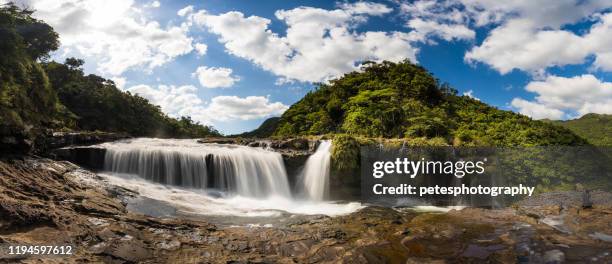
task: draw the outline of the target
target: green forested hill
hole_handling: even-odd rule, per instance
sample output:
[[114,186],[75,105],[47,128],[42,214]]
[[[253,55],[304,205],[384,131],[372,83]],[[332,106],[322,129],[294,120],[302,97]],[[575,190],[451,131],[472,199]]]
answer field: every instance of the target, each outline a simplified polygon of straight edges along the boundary
[[565,128],[549,123],[533,120],[528,117],[509,111],[503,111],[468,97],[457,95],[457,91],[446,85],[442,85],[426,70],[407,61],[399,63],[386,62],[380,63],[367,63],[362,71],[349,73],[340,78],[318,86],[316,90],[308,94],[284,113],[274,134],[278,136],[305,135],[313,135],[331,133],[344,133],[369,137],[434,139],[438,142],[443,141],[455,145],[520,146],[547,145],[578,145],[587,144],[584,140]]
[[257,138],[264,138],[269,137],[273,134],[277,127],[280,119],[280,117],[272,117],[267,119],[256,129],[251,131],[236,135],[234,135],[238,137]]
[[80,67],[84,61],[71,58],[64,64],[53,62],[47,62],[50,53],[59,47],[58,34],[48,25],[42,21],[32,18],[32,11],[20,8],[12,4],[0,5],[0,144],[18,145],[22,142],[31,141],[40,131],[48,129],[59,130],[98,130],[112,132],[125,132],[135,136],[202,137],[210,135],[219,135],[214,129],[194,122],[188,118],[174,119],[167,116],[156,106],[152,105],[144,98],[121,91],[115,87],[113,82],[95,75],[84,75]]
[[599,146],[612,146],[612,115],[598,114],[590,113],[592,114],[587,114],[578,119],[563,121],[550,121],[556,124],[568,128],[576,134],[582,137],[594,145]]
[[212,135],[220,136],[213,128],[195,123],[188,117],[183,117],[177,120],[164,114],[159,107],[151,104],[145,99],[139,96],[124,92],[116,88],[113,82],[95,75],[85,75],[80,68],[83,62],[77,59],[70,58],[63,64],[52,62],[42,64],[55,91],[60,101],[72,115],[69,126],[83,130],[95,130],[115,132],[125,132],[135,136],[176,137],[204,137]]

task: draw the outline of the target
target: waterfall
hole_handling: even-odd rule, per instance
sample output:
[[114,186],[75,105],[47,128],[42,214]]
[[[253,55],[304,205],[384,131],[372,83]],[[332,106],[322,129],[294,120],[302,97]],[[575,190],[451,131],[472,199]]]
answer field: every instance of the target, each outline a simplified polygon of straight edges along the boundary
[[253,197],[282,196],[291,198],[291,194],[282,156],[278,153],[259,148],[232,145],[206,144],[198,143],[194,140],[164,139],[156,139],[142,138],[101,144],[106,150],[104,166],[105,170],[111,172],[135,174],[145,179],[164,184],[203,189],[217,189],[244,196]]
[[303,193],[311,200],[320,201],[327,197],[329,186],[330,164],[331,156],[330,150],[332,145],[330,140],[325,140],[320,143],[314,154],[309,157],[301,173],[301,178],[303,182]]

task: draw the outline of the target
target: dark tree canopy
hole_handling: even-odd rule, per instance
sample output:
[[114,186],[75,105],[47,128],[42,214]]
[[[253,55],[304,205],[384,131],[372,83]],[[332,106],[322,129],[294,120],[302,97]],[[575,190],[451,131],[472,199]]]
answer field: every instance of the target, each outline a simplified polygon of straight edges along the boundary
[[59,37],[52,27],[45,23],[32,17],[33,10],[19,8],[12,2],[2,6],[2,17],[0,21],[2,24],[10,27],[3,27],[3,33],[8,33],[5,31],[13,31],[8,34],[17,34],[19,40],[31,58],[35,60],[47,58],[50,52],[58,49],[59,45]]
[[75,58],[73,57],[69,57],[71,58],[67,58],[64,63],[69,69],[74,70],[81,69],[82,65],[84,64],[84,60]]
[[159,107],[150,103],[145,98],[119,90],[111,80],[105,79],[93,74],[85,75],[80,67],[84,61],[69,57],[64,64],[53,62],[43,64],[51,84],[55,89],[60,101],[73,115],[74,128],[84,130],[95,130],[115,132],[126,132],[134,136],[173,137],[194,137],[219,136],[218,132],[211,127],[202,125],[187,117],[176,119],[169,117],[163,113]]
[[48,57],[48,53],[56,49],[59,45],[57,33],[48,25],[31,17],[32,11],[21,9],[10,3],[0,6],[0,117],[1,125],[0,134],[4,134],[26,130],[30,127],[40,125],[53,126],[58,112],[58,104],[56,95],[49,83],[46,74],[37,60]]

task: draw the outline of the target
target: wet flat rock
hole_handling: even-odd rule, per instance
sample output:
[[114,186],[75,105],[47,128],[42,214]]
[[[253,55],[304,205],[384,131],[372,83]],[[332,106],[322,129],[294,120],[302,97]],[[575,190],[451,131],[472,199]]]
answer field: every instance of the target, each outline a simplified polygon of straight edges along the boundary
[[[40,159],[0,160],[0,245],[18,244],[35,245],[73,245],[76,249],[75,254],[69,257],[43,258],[44,262],[57,263],[75,263],[108,261],[120,263],[129,262],[139,262],[165,255],[164,249],[174,249],[158,243],[174,238],[198,245],[198,237],[215,229],[214,226],[201,222],[157,219],[128,213],[122,201],[103,187],[109,187],[95,180],[96,175],[81,169],[71,163]],[[9,260],[4,256],[0,256],[0,263]],[[172,245],[177,243],[170,241],[166,244]],[[27,257],[23,261],[35,258]],[[166,258],[160,258],[162,264]]]
[[[534,206],[582,206],[584,202],[584,198],[585,190],[581,191],[567,191],[559,192],[561,191],[545,193],[532,197],[530,197],[519,202],[518,205],[523,207]],[[612,207],[612,193],[599,190],[594,190],[589,192],[589,199],[592,204],[602,206]]]
[[499,210],[471,208],[445,213],[425,213],[404,209],[399,211],[383,207],[366,207],[351,214],[335,217],[315,216],[302,218],[273,227],[259,226],[218,227],[194,218],[187,219],[154,217],[131,213],[122,197],[139,197],[135,193],[106,184],[96,175],[69,163],[40,159],[23,159],[0,161],[0,244],[70,244],[76,246],[75,254],[69,257],[8,259],[0,257],[0,262],[49,263],[329,263],[582,263],[612,263],[611,220],[612,212],[610,208],[597,203],[590,209],[569,205],[561,207],[557,205],[520,206]]

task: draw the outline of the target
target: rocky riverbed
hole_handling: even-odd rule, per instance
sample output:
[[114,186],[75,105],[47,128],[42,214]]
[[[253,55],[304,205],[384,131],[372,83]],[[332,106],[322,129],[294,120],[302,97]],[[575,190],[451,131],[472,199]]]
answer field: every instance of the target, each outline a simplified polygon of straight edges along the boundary
[[118,263],[307,263],[330,262],[358,263],[612,263],[612,194],[605,192],[593,193],[594,208],[582,209],[579,199],[569,199],[580,195],[572,192],[556,194],[524,201],[511,208],[496,210],[473,208],[449,211],[445,213],[419,212],[408,208],[396,209],[369,206],[353,213],[337,217],[313,216],[299,218],[282,225],[219,226],[194,218],[145,216],[129,209],[129,200],[139,197],[138,193],[105,183],[99,176],[68,162],[34,158],[0,160],[0,246],[4,251],[8,245],[73,245],[76,249],[73,256],[59,257],[11,256],[0,254],[0,263],[72,263],[95,262]]

